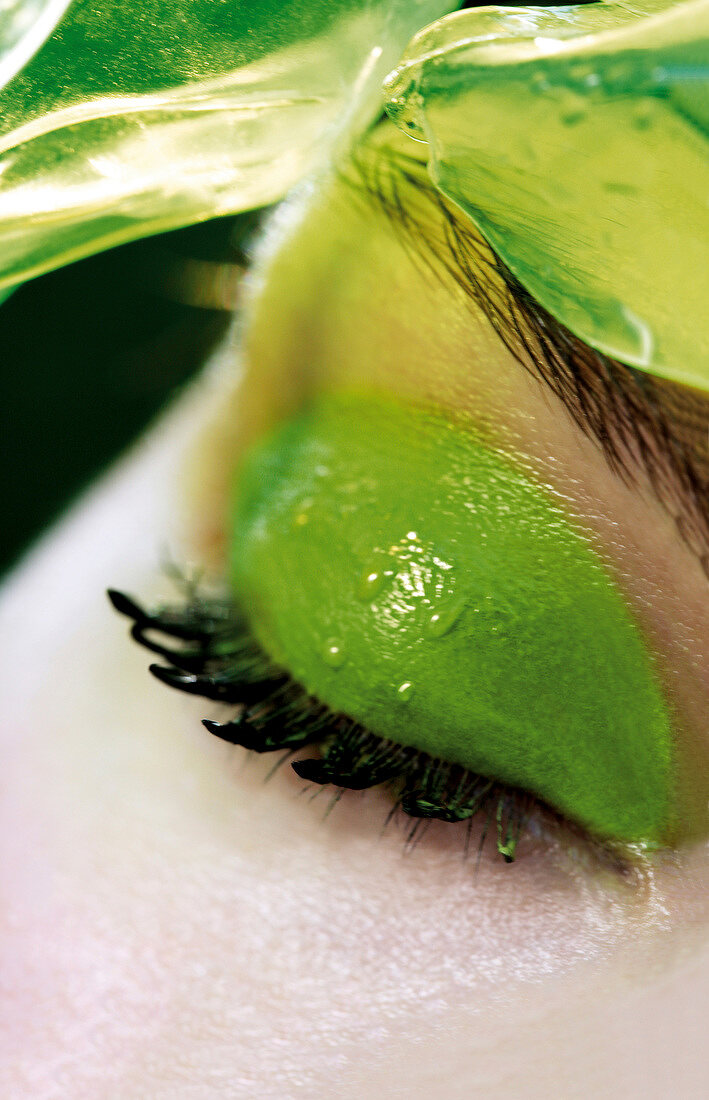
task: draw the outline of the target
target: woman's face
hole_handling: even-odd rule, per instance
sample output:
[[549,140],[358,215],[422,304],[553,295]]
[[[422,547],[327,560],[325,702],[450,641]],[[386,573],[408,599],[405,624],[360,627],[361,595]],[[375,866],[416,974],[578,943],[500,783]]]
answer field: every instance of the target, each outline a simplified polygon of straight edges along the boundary
[[413,161],[406,181],[397,138],[380,127],[354,168],[294,197],[276,211],[256,252],[234,338],[196,386],[35,552],[7,585],[1,613],[3,638],[13,639],[5,658],[3,911],[5,1094],[15,1096],[293,1096],[297,1095],[498,1096],[702,1095],[707,1085],[701,1038],[709,997],[709,857],[703,840],[641,860],[631,875],[594,859],[565,832],[528,837],[514,865],[501,862],[493,845],[466,847],[466,826],[436,822],[413,838],[381,789],[332,798],[282,768],[208,736],[198,719],[221,716],[216,705],[171,694],[146,678],[145,660],[104,604],[103,589],[116,584],[149,600],[170,594],[159,568],[161,555],[225,572],[231,474],[245,448],[314,399],[355,391],[414,405],[433,403],[453,419],[462,416],[566,508],[605,563],[642,630],[678,717],[672,729],[695,773],[694,800],[706,799],[709,659],[701,493],[708,459],[706,398],[648,381],[583,355],[565,379],[558,363],[534,361],[492,329],[489,302],[501,300],[500,272],[486,270],[484,250],[467,238],[469,270],[462,274],[449,209],[436,202]]

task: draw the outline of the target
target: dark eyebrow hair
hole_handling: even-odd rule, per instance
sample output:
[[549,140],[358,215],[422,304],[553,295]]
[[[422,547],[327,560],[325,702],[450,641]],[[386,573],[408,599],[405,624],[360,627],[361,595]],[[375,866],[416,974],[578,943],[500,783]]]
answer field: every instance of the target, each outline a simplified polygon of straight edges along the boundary
[[[638,472],[643,470],[656,497],[673,518],[678,534],[699,560],[705,574],[709,579],[709,395],[630,367],[590,347],[563,326],[531,296],[473,225],[436,187],[427,171],[425,160],[387,145],[378,145],[375,154],[364,144],[341,171],[343,178],[381,211],[400,232],[402,242],[419,266],[423,264],[435,277],[450,276],[482,311],[503,343],[523,368],[552,391],[581,431],[599,446],[613,472],[629,484],[638,484]],[[422,212],[428,204],[442,217],[442,235]],[[412,190],[423,203],[406,201]]]

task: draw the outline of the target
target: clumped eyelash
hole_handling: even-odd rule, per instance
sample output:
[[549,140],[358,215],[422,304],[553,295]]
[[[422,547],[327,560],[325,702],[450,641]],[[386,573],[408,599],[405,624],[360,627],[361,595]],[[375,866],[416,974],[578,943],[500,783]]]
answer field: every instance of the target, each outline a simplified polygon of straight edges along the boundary
[[126,594],[110,589],[107,594],[115,610],[132,620],[131,637],[145,648],[170,662],[169,666],[153,664],[149,669],[163,684],[237,709],[235,718],[223,723],[203,718],[205,729],[222,740],[260,754],[281,753],[269,776],[298,750],[316,747],[321,755],[293,760],[290,767],[307,782],[335,787],[334,802],[347,790],[362,790],[385,784],[393,798],[385,827],[398,812],[411,820],[404,842],[412,847],[433,820],[449,823],[467,822],[465,854],[469,851],[473,824],[481,822],[478,862],[489,836],[505,863],[514,863],[519,842],[525,831],[550,841],[560,837],[574,848],[575,856],[631,882],[642,876],[642,856],[633,846],[596,838],[533,795],[377,735],[343,714],[337,714],[309,695],[281,668],[277,667],[259,647],[230,595],[205,596],[175,567],[168,571],[182,593],[181,602],[148,611]]
[[[701,457],[696,442],[696,411],[682,402],[673,410],[677,427],[674,431],[661,406],[672,403],[662,383],[589,347],[563,326],[532,297],[477,231],[436,188],[420,158],[385,147],[372,156],[365,150],[356,151],[349,165],[341,169],[341,176],[356,192],[372,201],[401,232],[401,240],[412,258],[439,279],[444,271],[482,311],[501,340],[520,365],[552,391],[580,429],[600,447],[612,471],[629,484],[637,483],[637,466],[643,469],[658,500],[673,518],[679,535],[698,559],[705,574],[709,578],[709,478],[700,471]],[[406,186],[432,205],[443,221],[443,236],[437,235],[401,192]],[[709,471],[709,452],[704,465]]]
[[[413,820],[407,839],[411,843],[422,826],[435,819],[451,823],[468,821],[469,833],[475,820],[482,821],[480,852],[489,834],[494,836],[497,850],[506,863],[513,862],[521,835],[528,826],[575,831],[574,827],[536,797],[427,754],[375,735],[350,718],[333,712],[306,693],[285,671],[274,665],[255,642],[241,614],[229,598],[206,599],[188,586],[182,603],[149,611],[121,592],[109,590],[108,595],[115,610],[132,620],[131,635],[135,641],[171,664],[150,666],[150,671],[165,684],[181,691],[238,708],[234,718],[224,723],[203,719],[205,728],[220,739],[258,753],[283,752],[285,760],[296,751],[312,745],[320,749],[320,757],[295,760],[291,766],[300,777],[315,784],[335,786],[338,798],[345,789],[362,790],[385,783],[393,794],[392,816],[398,809]],[[629,855],[578,830],[578,838],[592,853],[596,860],[624,873],[630,869]]]

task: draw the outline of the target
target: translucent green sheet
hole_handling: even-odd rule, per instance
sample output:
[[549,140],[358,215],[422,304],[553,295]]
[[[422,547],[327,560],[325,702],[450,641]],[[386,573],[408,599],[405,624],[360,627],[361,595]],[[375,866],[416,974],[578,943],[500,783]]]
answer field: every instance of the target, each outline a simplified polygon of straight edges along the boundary
[[440,0],[227,0],[112,0],[100,6],[91,0],[74,0],[58,29],[20,75],[0,93],[0,289],[94,251],[159,230],[274,201],[321,160],[338,140],[346,141],[381,109],[383,80],[415,31],[458,5]]
[[389,114],[410,135],[430,143],[430,170],[437,185],[473,219],[519,279],[546,308],[586,342],[625,362],[709,390],[709,0],[674,4],[644,0],[640,5],[612,3],[575,9],[487,8],[459,12],[418,33],[387,84]]
[[[524,285],[562,322],[593,346],[639,367],[704,388],[709,380],[709,0],[641,0],[639,5],[618,0],[570,8],[478,8],[439,18],[459,5],[441,0],[312,0],[306,4],[231,0],[113,1],[100,9],[90,0],[74,0],[57,30],[22,72],[0,94],[0,294],[24,279],[99,249],[157,231],[274,201],[362,130],[383,104],[382,80],[397,65],[386,84],[387,110],[404,131],[429,143],[433,180],[476,222]],[[49,13],[52,0],[15,0],[14,8]]]
[[39,48],[61,18],[71,0],[0,0],[0,88],[8,83],[21,69]]

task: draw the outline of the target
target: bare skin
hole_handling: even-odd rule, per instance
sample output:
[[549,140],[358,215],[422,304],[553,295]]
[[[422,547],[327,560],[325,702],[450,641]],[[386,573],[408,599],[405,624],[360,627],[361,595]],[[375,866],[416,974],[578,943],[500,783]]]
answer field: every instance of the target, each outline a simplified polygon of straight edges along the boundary
[[[268,420],[268,392],[281,396],[308,338],[308,365],[319,386],[372,382],[404,394],[462,403],[568,500],[615,567],[653,642],[699,760],[706,758],[708,671],[705,575],[648,486],[627,487],[536,381],[525,374],[452,285],[434,284],[369,209],[349,207],[336,258],[350,273],[322,308],[329,270],[325,248],[315,249],[298,275],[301,295],[280,293],[278,280],[299,251],[282,252],[278,234],[297,233],[308,213],[304,201],[274,234],[253,280],[242,353],[224,348],[220,361],[114,472],[89,495],[8,581],[0,610],[3,662],[2,922],[0,1092],[11,1097],[392,1097],[705,1096],[709,1080],[703,1049],[709,998],[709,850],[704,842],[652,858],[630,879],[591,865],[563,844],[529,843],[515,865],[503,866],[491,846],[465,860],[462,828],[435,824],[411,851],[402,821],[382,830],[389,806],[384,794],[346,795],[327,817],[328,793],[312,798],[286,765],[264,784],[270,765],[208,737],[198,719],[220,715],[213,705],[172,694],[147,677],[145,655],[130,645],[102,593],[111,584],[149,599],[172,593],[159,568],[166,549],[178,563],[208,561],[219,571],[225,476],[260,406]],[[385,310],[377,289],[396,276],[400,294]],[[240,383],[234,357],[243,354],[246,374]],[[186,493],[186,466],[197,486]]]

